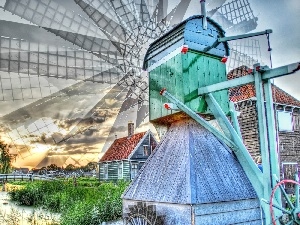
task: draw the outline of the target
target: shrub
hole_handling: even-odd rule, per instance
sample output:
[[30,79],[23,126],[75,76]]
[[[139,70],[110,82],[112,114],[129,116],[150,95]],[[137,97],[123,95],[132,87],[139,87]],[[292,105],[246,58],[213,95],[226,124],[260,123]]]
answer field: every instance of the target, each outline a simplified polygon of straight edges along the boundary
[[82,225],[97,225],[104,221],[109,221],[119,219],[122,215],[122,201],[121,196],[125,189],[128,185],[128,183],[124,182],[117,183],[119,184],[105,183],[101,184],[97,189],[86,189],[91,190],[85,194],[87,194],[84,202],[77,201],[62,214],[61,219],[61,225],[71,225],[75,224]]

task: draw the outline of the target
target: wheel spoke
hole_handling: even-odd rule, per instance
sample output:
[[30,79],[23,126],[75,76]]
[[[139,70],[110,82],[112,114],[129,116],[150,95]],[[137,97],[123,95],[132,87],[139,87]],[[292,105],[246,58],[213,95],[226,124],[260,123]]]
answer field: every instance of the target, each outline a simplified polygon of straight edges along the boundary
[[292,225],[294,222],[294,220],[292,220],[290,221],[285,225]]
[[[295,184],[295,207],[298,208],[299,206],[299,185],[297,184]],[[298,173],[296,173],[295,176],[295,180],[298,184],[299,180]]]
[[291,215],[293,214],[292,211],[287,210],[278,205],[273,203],[273,207],[279,210],[280,210],[285,213]]
[[282,185],[280,183],[279,187],[286,200],[288,204],[292,210],[295,208],[289,197],[285,191]]

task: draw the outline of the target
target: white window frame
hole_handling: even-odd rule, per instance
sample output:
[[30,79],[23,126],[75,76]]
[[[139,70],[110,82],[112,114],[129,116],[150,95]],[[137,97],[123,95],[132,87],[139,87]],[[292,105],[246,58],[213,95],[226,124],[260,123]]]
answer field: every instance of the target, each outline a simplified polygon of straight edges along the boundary
[[278,131],[285,132],[294,132],[294,125],[293,116],[293,112],[277,110],[277,119]]
[[138,163],[131,163],[131,180],[135,178],[137,176],[138,172]]
[[[149,156],[150,154],[149,149],[149,145],[143,145],[143,156]],[[145,154],[146,153],[148,154]]]
[[118,165],[118,179],[123,179],[123,162],[120,162]]
[[103,169],[104,179],[108,179],[108,164],[104,164],[103,167]]
[[[292,177],[285,177],[284,170],[284,166],[287,165],[287,166],[290,165],[295,165],[296,167],[296,172],[298,175],[298,179],[299,177],[299,166],[297,162],[282,162],[281,164],[282,176],[283,180],[286,179],[290,179],[294,180],[295,178],[294,179],[294,174],[292,174]],[[285,188],[285,185],[284,186]]]

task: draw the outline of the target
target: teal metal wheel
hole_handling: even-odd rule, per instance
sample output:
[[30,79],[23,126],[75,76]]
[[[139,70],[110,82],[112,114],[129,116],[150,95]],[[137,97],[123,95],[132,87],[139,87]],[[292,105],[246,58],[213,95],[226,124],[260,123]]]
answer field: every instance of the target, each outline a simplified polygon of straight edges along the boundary
[[[273,225],[280,225],[278,224],[287,225],[300,225],[300,217],[299,196],[299,184],[300,186],[298,175],[296,175],[294,180],[286,180],[278,181],[275,187],[273,188],[272,193],[270,199],[270,210],[271,214],[272,222]],[[283,208],[282,206],[276,205],[273,201],[275,193],[278,188],[280,189],[282,196],[285,200],[287,204],[287,208]],[[287,194],[283,185],[289,183],[295,184],[294,185],[294,197],[295,201],[291,200],[291,197]],[[279,210],[282,211],[283,215],[278,218],[275,218],[274,212],[274,208]],[[277,219],[279,220],[279,223],[276,223]]]

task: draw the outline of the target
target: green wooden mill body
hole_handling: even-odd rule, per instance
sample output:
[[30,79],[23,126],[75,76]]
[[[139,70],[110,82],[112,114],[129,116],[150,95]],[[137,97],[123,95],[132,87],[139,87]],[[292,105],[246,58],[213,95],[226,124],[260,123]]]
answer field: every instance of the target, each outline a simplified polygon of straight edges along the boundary
[[[173,110],[166,110],[163,106],[166,100],[159,93],[161,89],[165,88],[175,96],[180,101],[184,103],[195,112],[205,114],[210,113],[206,106],[205,101],[198,96],[198,88],[217,83],[227,80],[226,65],[220,60],[229,54],[228,43],[219,43],[217,39],[224,36],[224,32],[218,24],[208,18],[207,23],[207,29],[203,29],[203,16],[193,16],[179,24],[159,39],[150,45],[144,60],[144,67],[149,73],[149,83],[150,121],[156,123],[160,123],[161,119],[169,115],[177,113]],[[229,113],[228,90],[222,90],[213,94],[225,114]]]

